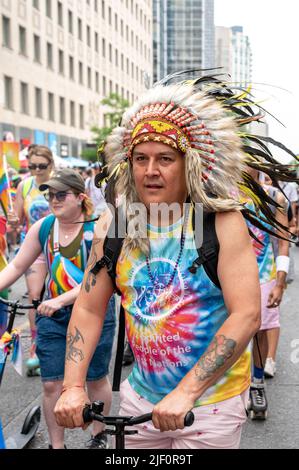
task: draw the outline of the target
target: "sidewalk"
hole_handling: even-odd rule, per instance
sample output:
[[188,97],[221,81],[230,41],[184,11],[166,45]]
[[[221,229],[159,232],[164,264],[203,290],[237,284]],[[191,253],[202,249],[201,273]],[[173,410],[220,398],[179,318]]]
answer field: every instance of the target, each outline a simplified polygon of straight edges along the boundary
[[[299,393],[299,247],[294,247],[296,277],[293,283],[289,285],[285,293],[281,308],[281,333],[277,356],[277,372],[274,378],[266,380],[267,388],[267,396],[269,404],[268,418],[265,422],[259,421],[248,421],[244,429],[240,448],[247,449],[299,449],[299,407],[298,403]],[[295,345],[297,349],[297,355],[295,349]],[[294,344],[297,339],[297,345]]]

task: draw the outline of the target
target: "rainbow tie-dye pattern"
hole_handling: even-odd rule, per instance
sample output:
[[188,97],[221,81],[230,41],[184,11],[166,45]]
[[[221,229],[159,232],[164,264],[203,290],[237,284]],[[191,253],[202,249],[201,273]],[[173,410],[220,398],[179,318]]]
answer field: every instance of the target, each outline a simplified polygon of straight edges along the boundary
[[65,258],[59,254],[55,256],[50,235],[43,246],[43,251],[46,257],[49,274],[46,285],[46,298],[54,298],[72,289],[82,282],[85,268],[86,267],[93,238],[93,233],[94,223],[89,223],[84,225],[84,231],[80,247],[74,257],[70,258]]
[[[274,255],[271,237],[267,232],[260,229],[252,224],[248,221],[246,221],[247,225],[261,243],[259,243],[254,239],[252,237],[252,242],[254,251],[256,255],[259,270],[259,274],[260,284],[268,283],[269,282],[276,278],[276,268]],[[247,207],[253,209],[253,204],[247,201],[246,204]],[[273,229],[269,224],[264,224],[265,227],[269,229]]]
[[[211,281],[201,266],[194,276],[187,270],[198,256],[193,237],[191,216],[189,220],[184,251],[172,285],[165,289],[172,274],[180,248],[181,220],[168,229],[158,229],[149,225],[149,234],[151,246],[150,268],[156,283],[154,287],[149,277],[145,256],[138,250],[133,251],[128,258],[120,257],[117,266],[117,283],[122,295],[122,301],[126,314],[126,327],[128,339],[134,352],[136,361],[129,379],[130,384],[137,393],[154,404],[158,402],[175,388],[182,379],[198,361],[207,348],[216,333],[228,317],[222,293]],[[250,381],[250,352],[249,347],[230,370],[197,401],[196,406],[214,403],[236,396],[248,388]]]
[[24,181],[24,188],[23,190],[25,194],[24,201],[24,210],[26,221],[26,233],[33,224],[44,217],[46,217],[50,212],[49,204],[43,195],[39,190],[36,184],[34,177],[31,177]]

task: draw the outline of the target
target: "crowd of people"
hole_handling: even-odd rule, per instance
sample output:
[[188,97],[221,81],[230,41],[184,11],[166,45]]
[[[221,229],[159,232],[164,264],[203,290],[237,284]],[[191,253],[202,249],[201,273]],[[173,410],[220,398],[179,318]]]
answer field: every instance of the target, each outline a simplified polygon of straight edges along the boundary
[[[124,362],[135,362],[132,371],[121,387],[120,415],[132,416],[153,412],[152,422],[138,427],[138,434],[127,435],[127,448],[169,449],[238,448],[247,412],[255,419],[266,419],[268,406],[263,380],[276,374],[276,354],[280,331],[279,308],[287,284],[293,281],[295,272],[292,259],[291,234],[298,235],[298,186],[288,167],[272,173],[272,162],[261,165],[252,147],[250,159],[246,158],[238,127],[246,121],[228,114],[227,108],[216,99],[217,94],[204,91],[189,83],[174,85],[158,85],[125,113],[121,126],[113,131],[104,147],[113,198],[98,188],[95,177],[102,168],[96,165],[82,172],[70,169],[55,169],[52,154],[47,147],[32,146],[28,155],[29,176],[19,180],[13,210],[8,215],[8,242],[13,250],[18,242],[19,248],[13,259],[0,273],[0,291],[4,291],[25,274],[29,300],[41,299],[40,307],[29,314],[32,343],[28,367],[40,373],[43,387],[43,408],[49,435],[49,448],[64,448],[64,428],[85,427],[81,411],[86,404],[97,399],[105,403],[104,414],[109,415],[112,397],[108,374],[117,319],[115,293],[120,294],[126,322],[127,348]],[[121,213],[126,215],[126,234],[112,253],[107,247],[111,225]],[[102,424],[94,423],[89,447],[105,449],[108,443]],[[190,428],[184,428],[184,418],[191,409],[196,420]],[[170,212],[157,214],[152,208],[162,203],[172,208]],[[202,244],[197,244],[198,214],[201,218]],[[111,218],[106,202],[113,203],[115,212]],[[147,227],[142,235],[136,227]]]

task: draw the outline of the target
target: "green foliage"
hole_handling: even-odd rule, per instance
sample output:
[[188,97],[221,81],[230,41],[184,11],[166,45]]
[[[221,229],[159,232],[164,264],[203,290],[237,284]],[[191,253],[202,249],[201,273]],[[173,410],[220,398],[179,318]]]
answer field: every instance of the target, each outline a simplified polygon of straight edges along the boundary
[[81,153],[81,158],[85,159],[87,161],[97,162],[97,149],[96,145],[93,147],[88,147],[83,149]]
[[101,106],[106,106],[108,109],[104,116],[105,118],[105,126],[101,128],[94,126],[91,130],[94,135],[94,142],[99,146],[104,142],[111,133],[114,128],[118,126],[125,111],[129,106],[129,102],[117,94],[112,92],[108,97],[104,98],[101,102]]

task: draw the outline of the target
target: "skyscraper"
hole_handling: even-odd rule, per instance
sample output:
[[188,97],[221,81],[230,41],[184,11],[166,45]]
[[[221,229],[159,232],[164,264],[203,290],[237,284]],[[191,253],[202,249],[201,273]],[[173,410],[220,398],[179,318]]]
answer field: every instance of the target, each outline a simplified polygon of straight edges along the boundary
[[188,69],[208,67],[213,67],[215,50],[214,45],[214,0],[158,0],[154,2],[154,52],[154,78],[161,78],[170,73],[184,69]]
[[153,46],[154,74],[154,82],[158,81],[167,75],[167,19],[167,0],[153,0]]
[[245,35],[242,26],[235,26],[231,28],[216,26],[215,55],[216,67],[223,67],[223,73],[230,74],[232,82],[245,86],[252,82],[252,54],[249,37]]

